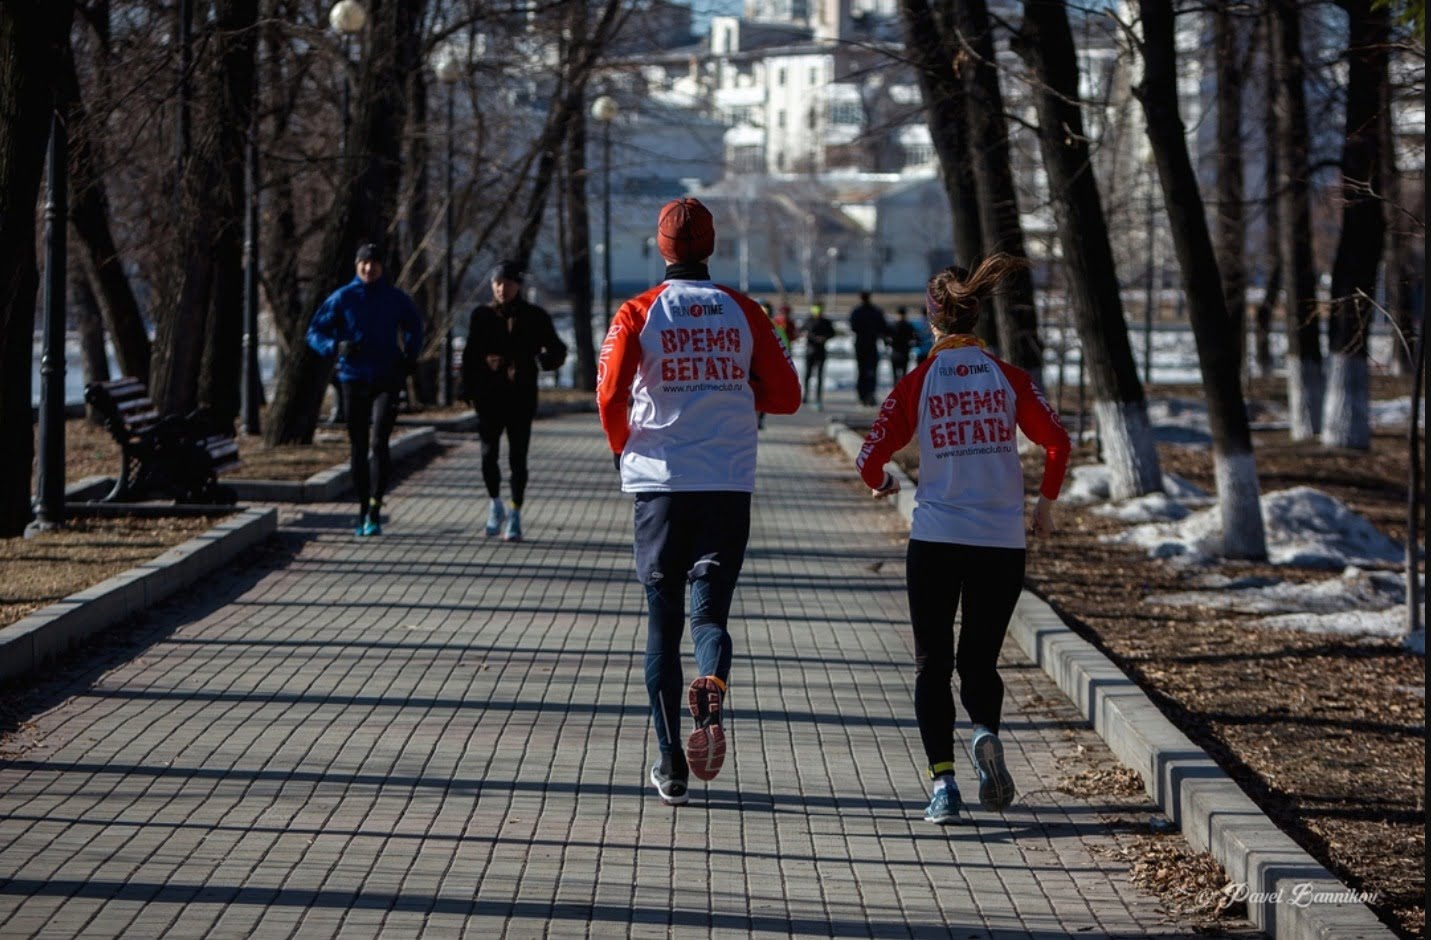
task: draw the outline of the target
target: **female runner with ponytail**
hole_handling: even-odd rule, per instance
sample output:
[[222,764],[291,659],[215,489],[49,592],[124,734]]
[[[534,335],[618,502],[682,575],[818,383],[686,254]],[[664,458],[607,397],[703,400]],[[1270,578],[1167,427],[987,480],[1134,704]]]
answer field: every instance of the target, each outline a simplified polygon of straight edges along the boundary
[[[1023,583],[1026,556],[1023,483],[1016,431],[1020,430],[1046,453],[1041,490],[1030,524],[1037,537],[1054,533],[1052,504],[1061,489],[1071,441],[1030,374],[987,353],[974,333],[983,299],[1009,274],[1027,264],[1021,259],[995,252],[969,271],[955,265],[928,281],[926,310],[936,341],[929,357],[901,380],[886,399],[855,463],[876,500],[898,492],[898,482],[884,469],[894,453],[919,435],[919,480],[907,554],[907,586],[916,657],[915,710],[934,792],[924,818],[940,825],[958,821],[962,801],[954,777],[954,701],[950,683],[957,663],[961,701],[974,727],[971,746],[983,809],[998,812],[1008,807],[1016,794],[998,735],[1003,693],[996,662]],[[956,647],[953,622],[962,600],[963,616]]]

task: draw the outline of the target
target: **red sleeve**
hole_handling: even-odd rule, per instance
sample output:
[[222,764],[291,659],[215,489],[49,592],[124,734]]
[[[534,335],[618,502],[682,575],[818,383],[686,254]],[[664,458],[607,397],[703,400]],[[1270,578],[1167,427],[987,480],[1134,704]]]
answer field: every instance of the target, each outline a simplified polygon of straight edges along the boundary
[[651,300],[660,292],[657,288],[623,304],[614,316],[600,353],[597,372],[597,402],[601,424],[613,453],[622,453],[630,433],[628,410],[633,382],[642,358],[640,339]]
[[886,465],[897,451],[909,443],[917,429],[922,403],[920,399],[927,370],[935,359],[930,358],[902,378],[883,403],[878,416],[869,431],[855,462],[862,479],[872,489],[879,489],[884,481]]
[[749,382],[754,393],[756,411],[780,415],[796,413],[801,403],[802,393],[799,377],[784,345],[780,340],[773,323],[760,306],[748,297],[724,287],[719,287],[736,301],[744,313],[754,340],[751,361]]
[[996,360],[1015,391],[1017,400],[1016,420],[1019,427],[1032,442],[1044,448],[1046,454],[1044,471],[1040,492],[1047,499],[1056,500],[1061,490],[1071,450],[1070,439],[1057,414],[1029,373],[1003,361]]

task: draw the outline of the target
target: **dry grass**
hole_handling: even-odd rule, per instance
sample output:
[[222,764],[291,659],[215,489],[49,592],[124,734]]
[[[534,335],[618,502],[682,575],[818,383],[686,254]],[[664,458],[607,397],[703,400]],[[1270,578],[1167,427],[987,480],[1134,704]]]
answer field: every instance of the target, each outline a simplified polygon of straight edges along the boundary
[[25,538],[0,539],[0,626],[10,624],[34,611],[145,562],[211,528],[221,516],[166,518],[83,518],[70,520],[64,528]]

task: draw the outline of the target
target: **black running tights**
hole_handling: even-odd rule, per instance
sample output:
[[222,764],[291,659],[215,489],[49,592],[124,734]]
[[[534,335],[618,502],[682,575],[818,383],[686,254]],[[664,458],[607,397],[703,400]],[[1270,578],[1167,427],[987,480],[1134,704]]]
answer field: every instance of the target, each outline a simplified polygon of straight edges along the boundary
[[[997,659],[1023,583],[1026,553],[1024,549],[993,548],[911,540],[907,552],[907,586],[916,657],[915,711],[931,774],[952,771],[955,710],[951,681],[957,664],[961,702],[971,722],[998,731],[1003,697],[1003,683],[997,672]],[[963,611],[956,647],[954,621],[962,599]]]

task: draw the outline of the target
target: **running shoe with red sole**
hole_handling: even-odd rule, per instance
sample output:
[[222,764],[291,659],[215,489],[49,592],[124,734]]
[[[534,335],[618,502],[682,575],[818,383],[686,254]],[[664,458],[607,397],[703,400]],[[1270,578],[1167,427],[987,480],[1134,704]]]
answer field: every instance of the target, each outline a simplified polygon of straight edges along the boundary
[[722,702],[725,684],[713,676],[704,676],[693,681],[688,692],[689,707],[695,722],[695,728],[689,736],[686,747],[686,757],[692,774],[703,781],[713,779],[721,770],[726,754],[726,739],[722,725]]

